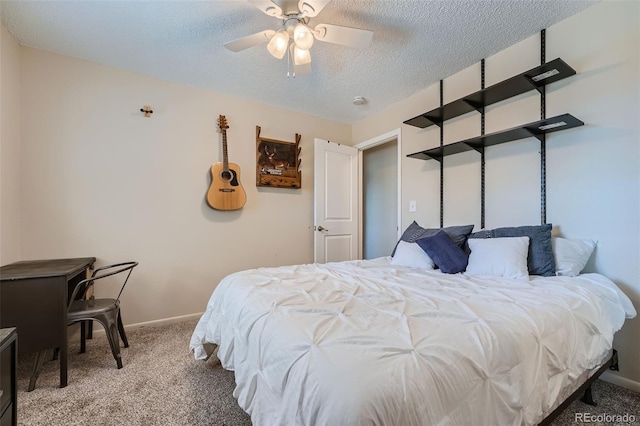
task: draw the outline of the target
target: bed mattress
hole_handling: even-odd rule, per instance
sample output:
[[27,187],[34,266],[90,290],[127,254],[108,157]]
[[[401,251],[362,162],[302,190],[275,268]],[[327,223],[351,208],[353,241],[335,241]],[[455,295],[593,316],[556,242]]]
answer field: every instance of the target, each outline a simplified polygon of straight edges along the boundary
[[191,338],[190,348],[198,360],[208,357],[203,344],[219,344],[218,356],[224,368],[235,371],[236,387],[234,395],[256,425],[336,425],[537,424],[586,373],[604,362],[612,346],[613,335],[635,311],[631,303],[612,281],[599,274],[584,274],[577,277],[530,277],[529,282],[490,276],[452,275],[390,265],[390,257],[369,260],[263,268],[242,271],[225,277],[215,289]]

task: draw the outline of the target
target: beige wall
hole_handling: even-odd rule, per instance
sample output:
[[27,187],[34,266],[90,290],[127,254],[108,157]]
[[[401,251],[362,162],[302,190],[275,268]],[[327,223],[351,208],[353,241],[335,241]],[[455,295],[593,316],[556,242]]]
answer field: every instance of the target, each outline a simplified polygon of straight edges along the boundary
[[0,266],[20,259],[20,249],[21,245],[20,234],[20,133],[20,47],[15,39],[4,26],[0,24],[0,236]]
[[[585,126],[547,136],[547,221],[554,224],[554,233],[573,238],[590,238],[598,241],[598,247],[589,268],[613,279],[633,301],[636,309],[640,310],[640,134],[639,2],[602,2],[546,30],[547,61],[560,57],[577,70],[577,75],[556,83],[547,89],[547,118],[568,112],[585,122]],[[540,223],[540,171],[539,142],[533,138],[486,149],[486,228]],[[354,125],[352,131],[354,144],[402,126],[403,155],[438,146],[439,130],[436,125],[423,130],[400,123],[439,105],[439,85],[434,85]],[[480,228],[480,175],[479,154],[471,152],[445,158],[444,225],[473,223]],[[404,158],[402,168],[403,193],[402,220],[404,228],[413,220],[425,226],[439,226],[439,162]],[[540,35],[535,35],[486,59],[486,86],[493,84],[538,65],[540,58]],[[488,108],[486,116],[486,132],[489,133],[540,119],[540,96],[534,91]],[[640,391],[640,317],[628,321],[616,337],[615,346],[620,352],[621,370],[618,376],[607,378]],[[448,102],[480,89],[480,63],[444,79],[444,103]],[[480,114],[470,114],[444,123],[445,143],[472,137],[480,133]],[[418,210],[415,214],[408,211],[408,200],[417,200]]]
[[[101,264],[133,259],[141,263],[123,297],[124,322],[130,324],[202,312],[214,287],[225,274],[253,267],[313,262],[313,141],[315,137],[338,141],[350,141],[350,126],[207,91],[22,46],[22,136],[22,259],[85,256],[96,256]],[[295,133],[301,133],[302,190],[255,188],[256,140],[256,125],[262,126],[262,136],[293,142]],[[238,211],[214,211],[203,201],[209,185],[210,164],[222,160],[221,139],[216,127],[219,114],[227,117],[229,161],[237,163],[242,170],[241,181],[248,195],[245,207]],[[151,118],[144,118],[139,109],[147,103],[155,110]]]

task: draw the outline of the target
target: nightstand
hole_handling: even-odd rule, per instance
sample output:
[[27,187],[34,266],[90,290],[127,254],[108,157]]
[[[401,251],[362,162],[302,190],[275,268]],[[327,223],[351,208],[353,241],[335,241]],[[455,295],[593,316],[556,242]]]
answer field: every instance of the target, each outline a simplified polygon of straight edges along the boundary
[[17,426],[17,397],[16,376],[17,354],[17,337],[16,328],[2,328],[0,331],[0,426]]

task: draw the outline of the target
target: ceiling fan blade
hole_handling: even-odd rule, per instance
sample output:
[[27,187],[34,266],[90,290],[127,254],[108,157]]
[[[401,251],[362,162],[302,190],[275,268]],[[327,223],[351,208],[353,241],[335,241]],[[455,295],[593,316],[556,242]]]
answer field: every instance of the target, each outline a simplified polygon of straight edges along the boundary
[[301,13],[303,17],[314,17],[318,15],[322,10],[331,0],[300,0],[298,4],[298,8]]
[[342,45],[359,48],[363,48],[368,46],[372,39],[373,33],[372,31],[328,24],[319,24],[314,29],[314,35],[317,40]]
[[279,6],[270,0],[246,0],[259,9],[264,13],[270,16],[279,17],[279,18],[283,17],[283,12],[280,6]]
[[312,71],[311,64],[309,61],[309,63],[298,65],[294,65],[294,72],[296,77],[299,76],[309,75]]
[[224,47],[234,52],[238,52],[249,48],[258,45],[266,43],[274,36],[275,32],[274,30],[266,30],[247,36],[225,43]]

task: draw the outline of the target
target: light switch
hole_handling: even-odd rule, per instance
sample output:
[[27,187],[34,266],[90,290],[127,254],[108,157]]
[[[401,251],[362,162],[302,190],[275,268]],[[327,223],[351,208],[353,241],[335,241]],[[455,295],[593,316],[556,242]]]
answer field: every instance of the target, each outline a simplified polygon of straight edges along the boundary
[[416,202],[417,201],[413,200],[409,202],[409,211],[412,212],[416,212],[417,208],[416,206]]

